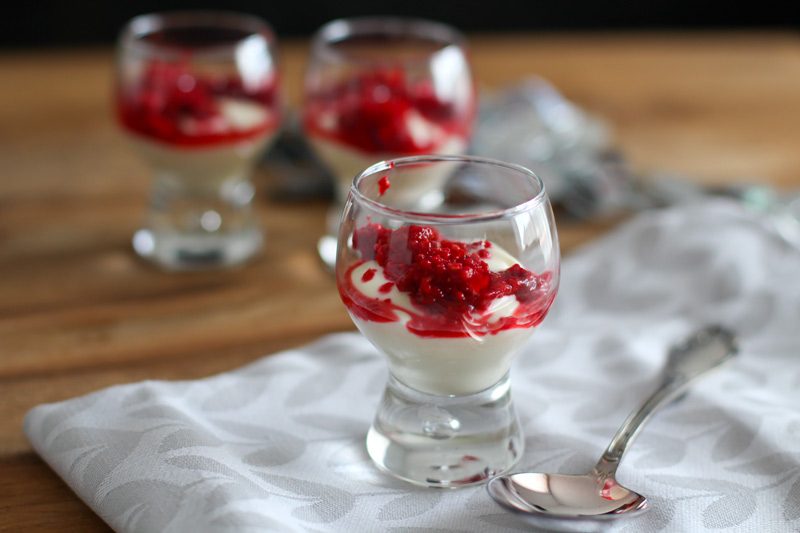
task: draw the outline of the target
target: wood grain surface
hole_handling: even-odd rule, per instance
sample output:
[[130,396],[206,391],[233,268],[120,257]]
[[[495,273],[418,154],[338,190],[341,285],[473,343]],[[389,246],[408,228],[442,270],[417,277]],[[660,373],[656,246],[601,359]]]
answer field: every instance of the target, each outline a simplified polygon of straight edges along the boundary
[[[320,268],[315,253],[316,240],[323,230],[326,205],[319,203],[277,203],[261,193],[257,201],[268,239],[263,255],[246,266],[227,272],[176,274],[162,272],[135,258],[128,243],[143,214],[149,184],[146,167],[133,153],[112,121],[110,95],[113,54],[111,50],[0,52],[0,531],[100,531],[108,529],[32,451],[22,432],[23,415],[36,404],[61,400],[114,384],[145,379],[191,379],[230,369],[277,350],[306,343],[327,332],[354,329],[339,301],[332,277]],[[497,88],[535,73],[549,79],[570,98],[610,121],[623,152],[640,172],[665,170],[683,173],[702,183],[765,182],[784,188],[800,188],[800,36],[790,33],[715,34],[636,34],[471,36],[472,58],[481,88]],[[281,51],[286,92],[290,105],[297,105],[307,54],[304,42],[287,42]],[[607,231],[615,221],[575,224],[559,221],[562,248],[567,252]],[[270,188],[270,176],[262,172],[257,179],[262,189]]]

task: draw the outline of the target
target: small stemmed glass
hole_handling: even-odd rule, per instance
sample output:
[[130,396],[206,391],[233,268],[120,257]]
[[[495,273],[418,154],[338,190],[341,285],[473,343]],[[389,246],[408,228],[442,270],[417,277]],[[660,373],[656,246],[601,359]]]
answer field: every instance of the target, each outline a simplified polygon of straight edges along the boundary
[[[518,166],[480,158],[448,156],[421,156],[379,162],[358,175],[350,189],[339,230],[336,276],[340,295],[358,329],[388,358],[390,378],[367,439],[367,450],[378,467],[404,480],[424,486],[455,487],[482,482],[511,468],[521,455],[524,441],[510,395],[509,369],[514,356],[544,318],[555,297],[559,281],[559,248],[552,211],[541,180],[528,170]],[[455,181],[463,185],[456,196],[443,185]],[[432,208],[425,198],[438,197],[439,202]]]
[[[335,243],[341,209],[354,176],[368,166],[383,159],[424,154],[462,155],[467,149],[475,115],[476,97],[464,36],[449,26],[425,20],[384,17],[335,20],[325,25],[313,37],[310,62],[306,73],[303,118],[304,130],[315,152],[334,174],[336,201],[329,214],[328,233],[320,242],[319,251],[324,262],[332,268],[335,258]],[[408,187],[406,194],[416,194],[421,190]]]
[[229,266],[243,262],[258,251],[262,242],[262,231],[250,207],[255,192],[249,176],[257,158],[275,137],[281,117],[274,35],[266,23],[253,16],[224,12],[191,11],[139,16],[131,20],[121,33],[118,50],[116,89],[116,111],[121,126],[141,156],[149,163],[154,175],[150,206],[145,226],[135,234],[133,242],[136,253],[164,267],[179,270]]

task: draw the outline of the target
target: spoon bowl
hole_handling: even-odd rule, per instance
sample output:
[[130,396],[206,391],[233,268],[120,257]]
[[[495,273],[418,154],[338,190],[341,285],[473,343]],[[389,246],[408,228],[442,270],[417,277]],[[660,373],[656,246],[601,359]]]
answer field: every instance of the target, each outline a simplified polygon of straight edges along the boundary
[[647,506],[647,498],[619,484],[613,479],[603,480],[591,474],[580,475],[532,473],[519,473],[499,478],[497,482],[491,484],[489,490],[493,497],[503,498],[520,511],[542,513],[564,516],[598,517],[643,511]]
[[489,493],[497,501],[502,501],[504,507],[524,516],[527,521],[542,527],[550,528],[557,527],[561,530],[586,532],[598,528],[606,521],[638,516],[647,509],[648,503],[645,497],[619,484],[613,479],[603,481],[593,474],[579,475],[535,473],[518,473],[496,478],[488,486]]
[[738,351],[733,333],[719,326],[711,326],[697,332],[670,350],[660,385],[645,402],[626,419],[591,472],[583,475],[536,473],[515,473],[496,477],[489,482],[487,489],[492,498],[502,506],[524,517],[527,521],[539,526],[572,531],[587,531],[601,527],[606,521],[637,516],[647,509],[647,498],[617,483],[615,474],[623,455],[644,424],[657,409],[681,395],[694,379],[725,362]]

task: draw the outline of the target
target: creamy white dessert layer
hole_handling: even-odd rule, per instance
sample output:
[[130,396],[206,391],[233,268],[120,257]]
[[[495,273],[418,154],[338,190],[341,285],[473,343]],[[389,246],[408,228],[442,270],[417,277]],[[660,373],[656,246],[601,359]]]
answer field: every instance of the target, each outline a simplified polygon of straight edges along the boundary
[[[264,132],[249,139],[213,145],[189,146],[176,145],[135,134],[128,134],[135,147],[146,161],[151,165],[159,178],[190,179],[200,186],[207,185],[212,186],[233,178],[245,178],[250,170],[254,157],[270,145],[277,133],[277,128]],[[218,102],[220,109],[218,131],[222,133],[229,131],[242,131],[251,129],[267,121],[272,121],[269,110],[260,105],[239,99],[221,98]],[[189,136],[198,126],[191,119],[185,119],[179,126]]]
[[267,147],[273,140],[276,132],[269,132],[255,138],[226,144],[218,146],[182,147],[156,141],[136,135],[129,135],[135,148],[152,167],[157,177],[162,178],[172,177],[182,180],[190,179],[200,185],[204,184],[213,185],[234,178],[243,178],[247,176],[255,156]]

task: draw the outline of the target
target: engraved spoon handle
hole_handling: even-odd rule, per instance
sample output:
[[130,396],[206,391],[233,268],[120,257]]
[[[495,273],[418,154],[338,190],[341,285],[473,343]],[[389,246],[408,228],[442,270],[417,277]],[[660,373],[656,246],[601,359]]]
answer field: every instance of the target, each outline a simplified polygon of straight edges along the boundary
[[687,388],[698,377],[719,366],[736,354],[738,350],[735,337],[732,332],[720,326],[709,326],[693,334],[682,343],[671,348],[661,384],[641,406],[630,414],[616,433],[594,469],[599,478],[607,478],[614,475],[624,454],[641,429],[657,409],[671,401]]

